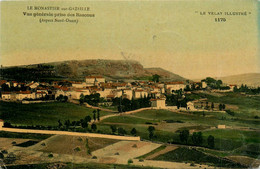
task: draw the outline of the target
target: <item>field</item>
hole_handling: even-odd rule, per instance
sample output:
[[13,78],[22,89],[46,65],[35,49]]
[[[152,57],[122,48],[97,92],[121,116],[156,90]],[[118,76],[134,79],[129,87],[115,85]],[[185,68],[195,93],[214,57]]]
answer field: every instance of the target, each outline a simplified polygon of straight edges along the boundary
[[243,168],[245,167],[225,159],[209,155],[208,155],[196,150],[197,149],[192,149],[184,147],[182,147],[177,149],[176,149],[165,154],[160,155],[154,159],[157,159],[155,160],[172,161],[179,161],[194,162],[199,164],[203,163],[202,164],[208,163],[206,164],[211,164],[215,165],[219,167],[230,167]]
[[[56,102],[52,103],[30,104],[11,103],[5,102],[0,102],[0,118],[12,124],[17,126],[22,125],[26,126],[27,125],[34,125],[53,126],[57,126],[58,124],[58,120],[61,120],[62,124],[64,121],[69,119],[71,121],[77,121],[84,118],[89,115],[91,118],[93,115],[93,109],[82,106],[77,105],[70,103],[66,103]],[[110,112],[101,111],[100,116],[111,114]]]
[[[90,154],[88,154],[88,149],[90,153],[98,149],[103,148],[107,146],[115,143],[119,141],[117,140],[109,139],[97,138],[87,137],[69,136],[59,135],[55,135],[45,140],[38,144],[31,147],[30,146],[30,150],[46,152],[60,154],[67,154],[76,156],[89,157],[90,157]],[[88,139],[88,147],[87,149],[86,146],[86,139]]]
[[[130,115],[119,116],[108,118],[101,122],[99,125],[107,129],[106,131],[111,132],[108,127],[112,125],[126,129],[128,136],[132,128],[136,128],[137,134],[143,139],[149,139],[148,126],[155,126],[155,135],[152,140],[166,143],[171,142],[179,144],[184,144],[180,140],[178,131],[186,129],[190,131],[190,136],[188,139],[188,145],[194,145],[191,138],[192,132],[202,131],[203,141],[201,146],[208,147],[207,140],[208,136],[211,135],[215,137],[215,146],[211,153],[220,156],[239,155],[239,154],[255,158],[260,155],[256,150],[258,150],[260,146],[260,139],[259,128],[260,120],[255,118],[256,114],[253,112],[260,113],[260,104],[257,104],[259,98],[255,99],[255,98],[232,94],[221,94],[217,95],[201,94],[200,92],[199,97],[207,97],[209,101],[213,101],[216,103],[222,103],[229,104],[228,107],[234,107],[235,116],[224,112],[177,112],[166,110],[147,110]],[[216,127],[221,124],[227,125],[227,129],[217,129]],[[244,113],[245,110],[249,110],[248,112]]]

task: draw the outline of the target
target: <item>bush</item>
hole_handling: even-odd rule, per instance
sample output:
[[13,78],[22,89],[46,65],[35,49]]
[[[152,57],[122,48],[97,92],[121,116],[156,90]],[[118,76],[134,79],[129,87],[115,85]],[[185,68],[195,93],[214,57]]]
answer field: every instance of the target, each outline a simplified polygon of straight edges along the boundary
[[54,157],[53,156],[53,154],[51,153],[47,156],[50,158]]
[[191,163],[190,166],[197,166],[193,163]]
[[92,159],[97,159],[97,156],[93,156]]
[[81,151],[80,147],[77,147],[73,150],[77,152]]
[[128,164],[130,164],[134,162],[132,161],[134,160],[130,159],[128,160]]
[[232,116],[236,115],[235,114],[234,112],[230,110],[226,110],[226,114],[227,113]]

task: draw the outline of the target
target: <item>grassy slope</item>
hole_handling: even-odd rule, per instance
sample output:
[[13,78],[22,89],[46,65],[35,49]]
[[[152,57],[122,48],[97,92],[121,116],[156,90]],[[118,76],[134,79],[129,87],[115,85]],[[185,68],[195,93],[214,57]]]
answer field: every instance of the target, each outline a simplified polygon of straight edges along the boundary
[[[59,119],[63,122],[68,119],[71,121],[75,120],[79,120],[84,118],[88,115],[92,116],[93,109],[88,108],[70,103],[63,103],[57,102],[51,103],[31,104],[27,105],[18,103],[14,103],[0,102],[0,118],[11,123],[11,124],[20,125],[35,125],[54,126],[58,125],[58,121]],[[102,111],[100,111],[100,116],[103,116],[111,113]]]
[[240,167],[240,166],[226,160],[225,159],[217,158],[213,156],[204,154],[204,153],[197,151],[194,149],[189,149],[185,147],[182,147],[177,149],[161,155],[160,155],[154,159],[156,160],[171,161],[184,162],[182,161],[190,162],[201,163],[212,164],[221,167]]
[[[193,123],[199,125],[201,125],[200,128],[203,128],[203,126],[216,126],[219,124],[224,124],[233,126],[240,125],[238,122],[230,120],[231,116],[226,113],[206,113],[206,115],[212,115],[209,117],[204,117],[200,114],[180,114],[172,112],[165,110],[147,110],[135,114],[134,116],[124,116],[112,117],[105,120],[105,122],[117,123],[116,126],[124,128],[129,134],[132,128],[134,127],[137,129],[138,135],[144,139],[148,139],[148,133],[147,129],[149,125],[145,125],[145,122],[150,122],[157,123],[165,119],[180,120],[186,123]],[[212,134],[215,138],[215,148],[223,150],[233,150],[245,144],[254,143],[260,143],[259,136],[259,132],[255,131],[227,130],[215,130],[203,131],[203,137],[204,141],[202,145],[207,146],[207,137]],[[180,142],[178,133],[164,131],[162,127],[159,131],[156,128],[155,135],[158,137],[154,140],[165,142],[172,140],[176,143]],[[228,119],[224,120],[219,119],[224,116]],[[192,144],[191,137],[187,143]],[[110,132],[108,124],[107,126],[107,131]],[[179,125],[174,123],[171,125]]]

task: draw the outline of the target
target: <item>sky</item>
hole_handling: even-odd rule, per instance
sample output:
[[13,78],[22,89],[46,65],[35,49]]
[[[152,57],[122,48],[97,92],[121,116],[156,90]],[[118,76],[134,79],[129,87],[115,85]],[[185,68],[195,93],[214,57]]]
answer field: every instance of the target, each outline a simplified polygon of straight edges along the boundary
[[[259,1],[253,0],[219,0],[210,1],[202,0],[198,1],[192,0],[186,0],[182,1],[86,1],[58,1],[46,2],[34,1],[1,1],[1,43],[0,64],[4,66],[23,65],[68,60],[103,59],[128,60],[134,60],[138,61],[145,67],[160,67],[187,78],[194,79],[208,77],[218,77],[246,73],[260,72],[260,62],[258,45],[260,37],[258,33],[260,22],[257,18],[258,14]],[[56,13],[60,12],[69,13],[61,11],[31,11],[27,10],[27,6],[51,6],[64,7],[89,7],[91,11],[70,11],[70,13],[92,13],[96,16],[92,18],[79,17],[77,24],[64,22],[40,23],[39,18],[50,19],[56,19],[52,17],[42,17],[24,16],[22,12],[49,12]],[[252,13],[245,16],[237,16],[199,15],[202,12],[242,12],[246,11]],[[215,22],[215,18],[225,18],[227,22]]]

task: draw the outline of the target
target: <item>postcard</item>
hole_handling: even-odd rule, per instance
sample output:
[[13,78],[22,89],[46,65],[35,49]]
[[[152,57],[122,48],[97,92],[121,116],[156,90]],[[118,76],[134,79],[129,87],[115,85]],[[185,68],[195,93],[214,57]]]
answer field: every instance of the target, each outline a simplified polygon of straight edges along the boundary
[[116,168],[120,169],[131,168],[260,168],[260,57],[259,53],[260,1],[254,0],[169,0],[165,1],[153,0],[106,0],[102,1],[86,0],[68,1],[64,0],[50,1],[29,0],[15,1],[8,0],[0,2],[1,7],[0,94],[0,168],[76,168]]

